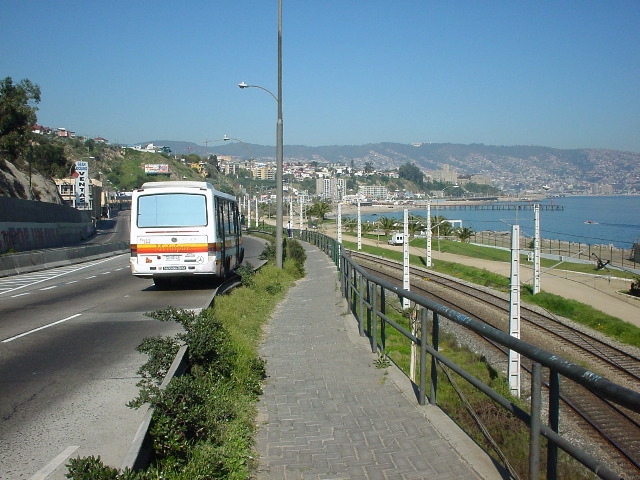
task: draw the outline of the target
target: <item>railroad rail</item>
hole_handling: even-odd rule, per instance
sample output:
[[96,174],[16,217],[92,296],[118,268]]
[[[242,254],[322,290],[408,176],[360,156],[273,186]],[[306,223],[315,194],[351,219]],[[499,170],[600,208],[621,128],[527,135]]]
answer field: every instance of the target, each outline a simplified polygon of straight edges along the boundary
[[[544,314],[531,308],[521,305],[522,334],[532,338],[536,335],[543,338],[545,350],[556,351],[581,363],[586,362],[595,370],[628,385],[635,390],[640,390],[640,358],[608,343],[549,314]],[[636,413],[608,402],[576,384],[562,385],[560,400],[580,417],[580,422],[586,424],[595,434],[595,438],[600,442],[604,441],[616,459],[615,464],[633,479],[640,475],[640,416]],[[411,290],[444,304],[458,311],[498,329],[504,330],[509,322],[497,320],[500,316],[486,314],[473,307],[472,299],[490,306],[508,319],[509,302],[505,295],[428,270],[410,266]],[[384,277],[400,285],[402,265],[398,262],[367,254],[351,251],[351,257],[358,260],[362,267],[380,277]],[[507,356],[507,349],[485,338],[494,347]],[[523,362],[522,368],[531,372],[530,362]],[[433,288],[434,284],[445,288]],[[530,344],[536,340],[528,339]]]

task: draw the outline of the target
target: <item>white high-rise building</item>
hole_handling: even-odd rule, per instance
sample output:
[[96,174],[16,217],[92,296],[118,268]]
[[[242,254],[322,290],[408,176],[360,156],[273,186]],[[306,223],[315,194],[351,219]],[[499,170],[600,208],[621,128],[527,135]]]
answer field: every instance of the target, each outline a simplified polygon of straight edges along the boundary
[[334,201],[341,201],[343,196],[345,193],[346,183],[344,178],[340,177],[316,178],[316,195],[320,196],[322,199]]

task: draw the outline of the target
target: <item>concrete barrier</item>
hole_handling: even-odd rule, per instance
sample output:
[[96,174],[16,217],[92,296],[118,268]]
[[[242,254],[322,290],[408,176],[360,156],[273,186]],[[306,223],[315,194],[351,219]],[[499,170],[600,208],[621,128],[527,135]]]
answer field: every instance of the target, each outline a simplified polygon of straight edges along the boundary
[[9,251],[19,252],[32,251],[37,249],[54,248],[79,242],[88,238],[95,233],[95,223],[90,211],[82,211],[65,205],[21,199],[10,197],[0,197],[0,254]]
[[24,253],[9,254],[0,256],[0,277],[23,273],[27,273],[61,266],[74,264],[126,253],[130,251],[129,243],[125,242],[116,242],[114,243],[94,244],[33,251]]

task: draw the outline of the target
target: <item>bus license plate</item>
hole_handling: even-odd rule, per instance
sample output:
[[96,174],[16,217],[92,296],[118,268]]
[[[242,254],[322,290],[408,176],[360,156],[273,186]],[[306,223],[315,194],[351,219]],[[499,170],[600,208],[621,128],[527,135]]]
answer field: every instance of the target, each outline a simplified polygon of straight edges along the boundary
[[164,269],[162,270],[186,270],[186,266],[166,266],[162,268]]
[[165,255],[165,260],[168,261],[179,261],[181,258],[181,256],[179,255]]

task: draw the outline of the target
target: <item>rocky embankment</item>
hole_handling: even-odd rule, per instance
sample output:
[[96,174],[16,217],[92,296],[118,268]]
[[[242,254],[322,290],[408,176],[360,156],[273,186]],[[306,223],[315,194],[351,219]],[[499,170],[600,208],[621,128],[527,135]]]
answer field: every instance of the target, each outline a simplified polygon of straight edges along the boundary
[[9,197],[53,203],[61,204],[62,200],[58,192],[55,182],[34,171],[26,173],[20,170],[13,164],[5,160],[0,159],[0,196]]

